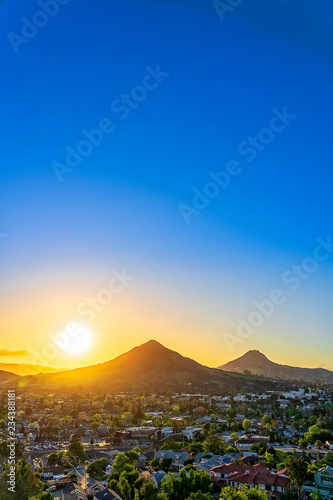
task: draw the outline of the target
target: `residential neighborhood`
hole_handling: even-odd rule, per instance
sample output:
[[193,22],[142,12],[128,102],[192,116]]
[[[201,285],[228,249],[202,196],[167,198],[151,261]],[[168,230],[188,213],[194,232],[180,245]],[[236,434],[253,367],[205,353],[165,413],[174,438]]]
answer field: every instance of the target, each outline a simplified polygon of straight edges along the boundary
[[[259,490],[269,499],[295,498],[333,500],[333,415],[332,392],[322,387],[301,387],[295,385],[292,390],[230,395],[195,393],[156,394],[136,395],[131,393],[99,394],[38,393],[30,391],[20,391],[17,395],[17,412],[16,457],[20,467],[27,466],[38,482],[41,493],[31,493],[32,500],[42,498],[68,500],[112,499],[123,500],[176,498],[173,493],[176,484],[204,481],[206,498],[218,498],[230,489],[238,490],[245,488]],[[10,439],[6,418],[6,392],[1,397],[1,433],[0,452],[2,469],[6,467],[7,445]],[[4,471],[0,480],[4,482]]]

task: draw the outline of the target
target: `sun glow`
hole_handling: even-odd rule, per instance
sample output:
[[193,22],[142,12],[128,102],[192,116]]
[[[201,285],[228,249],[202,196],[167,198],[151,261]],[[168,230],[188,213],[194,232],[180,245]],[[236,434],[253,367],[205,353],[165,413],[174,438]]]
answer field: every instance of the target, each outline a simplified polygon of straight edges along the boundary
[[71,355],[78,355],[88,351],[92,344],[93,337],[91,333],[85,326],[73,323],[70,328],[66,329],[62,336],[55,342],[62,350]]

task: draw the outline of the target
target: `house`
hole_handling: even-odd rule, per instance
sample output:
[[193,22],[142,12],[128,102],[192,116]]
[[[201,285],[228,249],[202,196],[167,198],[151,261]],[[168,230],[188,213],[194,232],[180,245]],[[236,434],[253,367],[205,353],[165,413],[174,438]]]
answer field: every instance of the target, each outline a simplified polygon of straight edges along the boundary
[[99,436],[106,436],[108,434],[108,430],[107,426],[102,425],[97,428],[97,432]]
[[168,474],[162,470],[155,472],[152,475],[151,473],[150,479],[151,481],[157,489],[160,489],[163,478]]
[[103,490],[95,493],[93,497],[93,500],[122,500],[122,499],[117,493],[112,490],[108,489],[110,488],[106,488]]
[[261,489],[267,492],[271,499],[276,499],[290,487],[290,480],[287,469],[284,469],[275,473],[260,464],[252,466],[244,465],[239,465],[234,463],[213,467],[210,472],[211,478],[216,486],[229,486],[234,488],[238,488],[247,485],[251,488],[257,486]]
[[38,459],[34,458],[32,458],[29,456],[26,460],[27,462],[31,467],[34,471],[39,471],[40,469],[40,464]]
[[137,439],[141,438],[150,440],[151,436],[155,435],[157,428],[155,427],[133,427],[128,429],[131,434],[131,438]]
[[197,419],[197,423],[199,424],[203,424],[208,423],[212,421],[212,418],[208,415],[205,416]]
[[244,454],[240,459],[244,465],[250,465],[252,466],[258,463],[261,458],[255,454],[246,455]]
[[61,494],[61,500],[86,500],[88,499],[87,495],[81,487],[75,484],[71,483],[64,486],[66,487],[62,489]]
[[90,477],[88,477],[87,480],[87,489],[86,487],[87,494],[93,497],[98,493],[104,490],[105,488],[105,486],[100,482]]
[[286,426],[283,433],[284,433],[285,436],[290,439],[294,437],[296,435],[297,431],[291,426]]
[[160,464],[162,463],[163,459],[170,459],[172,460],[171,465],[171,467],[178,471],[182,469],[184,466],[184,462],[189,459],[190,455],[187,451],[174,452],[173,450],[159,450],[155,455],[155,457],[159,460]]
[[148,461],[152,460],[152,457],[153,459],[155,454],[154,451],[148,451],[144,453],[145,456],[147,460]]
[[319,490],[321,494],[323,500],[333,500],[333,467],[327,466],[315,472],[314,476],[315,482],[313,483],[308,482],[303,484],[303,492],[306,497],[309,497],[311,493],[315,490]]
[[115,458],[116,455],[120,453],[120,451],[116,449],[115,450],[103,451],[103,453],[112,459]]
[[200,433],[204,431],[204,429],[200,427],[196,428],[192,427],[186,427],[186,428],[182,430],[182,434],[190,441],[194,439],[196,435],[196,434]]
[[242,436],[240,439],[235,442],[236,447],[240,449],[241,450],[248,450],[253,444],[257,444],[261,442],[269,443],[270,438],[266,436],[258,436],[249,434],[249,435]]
[[[139,457],[136,466],[137,468],[141,468],[145,467],[150,459],[147,458],[146,454],[140,453],[139,452]],[[154,456],[154,452],[152,452],[152,457]]]
[[202,470],[209,473],[212,468],[214,467],[232,462],[232,458],[228,455],[214,455],[211,453],[209,458],[207,458],[207,455],[201,457],[200,461],[197,461],[196,459],[198,455],[195,457],[195,461],[192,465],[198,470]]
[[43,467],[42,470],[42,478],[47,480],[54,479],[58,479],[62,477],[64,475],[65,471],[64,467],[60,466],[54,466],[50,467]]
[[162,428],[160,432],[162,438],[172,436],[170,435],[174,434],[173,427],[169,426]]

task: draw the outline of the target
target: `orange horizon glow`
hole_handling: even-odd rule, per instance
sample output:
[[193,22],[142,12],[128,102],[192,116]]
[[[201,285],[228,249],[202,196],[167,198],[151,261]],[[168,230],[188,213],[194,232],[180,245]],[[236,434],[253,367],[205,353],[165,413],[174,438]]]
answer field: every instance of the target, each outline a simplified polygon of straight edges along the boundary
[[259,345],[257,341],[237,348],[232,354],[218,349],[215,343],[215,349],[203,349],[200,333],[196,333],[196,342],[189,342],[189,336],[183,336],[183,342],[179,342],[179,334],[169,335],[167,331],[154,336],[147,336],[141,329],[137,329],[137,333],[133,335],[128,334],[111,337],[103,343],[101,334],[91,331],[91,345],[80,352],[75,353],[73,349],[59,349],[57,356],[49,360],[42,347],[38,350],[29,351],[29,344],[24,346],[29,353],[25,356],[0,356],[0,363],[34,364],[57,369],[73,369],[103,363],[111,360],[135,347],[155,339],[167,348],[177,352],[183,356],[191,358],[203,365],[214,368],[240,357],[250,350],[256,349],[263,353],[273,362],[285,365],[306,368],[325,368],[333,371],[333,366],[313,363],[313,355],[303,352],[301,357],[294,355],[286,355],[284,349],[271,346]]
[[[116,296],[113,301],[96,314],[93,320],[87,321],[76,317],[75,312],[80,301],[91,294],[92,285],[79,289],[71,287],[50,290],[40,289],[33,294],[24,289],[10,297],[5,297],[3,301],[4,305],[1,317],[2,331],[6,332],[6,338],[2,342],[1,349],[18,350],[26,349],[30,354],[23,356],[0,356],[0,363],[15,363],[36,364],[56,368],[74,368],[106,362],[152,339],[156,340],[166,347],[209,367],[216,367],[241,356],[251,349],[258,349],[272,361],[281,364],[293,366],[314,368],[321,367],[333,370],[332,360],[329,352],[323,353],[319,341],[315,347],[309,336],[304,337],[297,325],[291,325],[295,332],[294,336],[290,336],[289,331],[280,332],[277,325],[265,325],[240,343],[236,343],[231,351],[224,339],[225,332],[231,333],[235,332],[234,311],[214,312],[207,311],[198,303],[197,307],[184,299],[181,305],[178,297],[174,298],[159,291],[136,289],[134,283]],[[68,324],[78,321],[92,336],[82,351],[78,343],[77,354],[74,343],[70,349],[62,349],[55,343]],[[21,304],[18,314],[17,303]]]

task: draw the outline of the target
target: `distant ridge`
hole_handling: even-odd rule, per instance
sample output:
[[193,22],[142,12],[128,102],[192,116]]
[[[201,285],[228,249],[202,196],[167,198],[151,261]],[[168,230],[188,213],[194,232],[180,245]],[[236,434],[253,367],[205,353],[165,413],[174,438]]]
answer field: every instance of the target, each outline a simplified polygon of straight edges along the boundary
[[65,370],[65,368],[57,369],[50,367],[39,365],[30,364],[22,363],[8,363],[4,362],[4,363],[0,362],[0,370],[4,370],[15,374],[20,376],[33,375],[43,373],[54,373],[59,372]]
[[263,376],[267,378],[288,380],[329,383],[333,383],[333,372],[322,368],[308,368],[294,367],[273,362],[267,358],[264,354],[257,350],[250,350],[242,356],[218,367],[218,369],[229,372],[257,375]]
[[152,393],[187,391],[213,391],[217,389],[223,389],[227,392],[237,391],[243,388],[252,391],[269,386],[275,388],[275,383],[252,377],[247,377],[243,375],[226,373],[215,368],[208,368],[189,358],[183,356],[176,352],[165,347],[155,340],[151,340],[134,348],[110,361],[96,365],[75,369],[54,374],[47,374],[25,377],[25,383],[67,390],[74,387],[78,390],[90,390],[115,392],[122,391],[136,391]]

